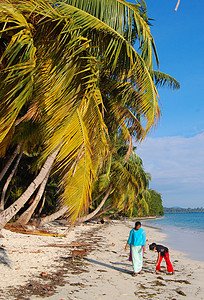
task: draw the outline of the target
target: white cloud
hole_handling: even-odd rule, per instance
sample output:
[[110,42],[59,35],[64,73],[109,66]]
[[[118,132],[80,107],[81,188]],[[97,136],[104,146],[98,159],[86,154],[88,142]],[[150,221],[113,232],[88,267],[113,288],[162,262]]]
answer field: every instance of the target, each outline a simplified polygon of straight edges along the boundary
[[[137,148],[136,153],[142,158],[146,172],[151,172],[152,180],[151,188],[155,189],[163,194],[163,200],[169,200],[167,201],[173,205],[177,204],[175,202],[180,201],[187,206],[194,201],[191,207],[200,206],[204,206],[204,135],[198,135],[188,138],[178,136],[172,137],[152,138],[148,138],[143,142],[140,145],[136,144]],[[168,203],[164,203],[169,207]],[[196,199],[193,198],[196,194]]]

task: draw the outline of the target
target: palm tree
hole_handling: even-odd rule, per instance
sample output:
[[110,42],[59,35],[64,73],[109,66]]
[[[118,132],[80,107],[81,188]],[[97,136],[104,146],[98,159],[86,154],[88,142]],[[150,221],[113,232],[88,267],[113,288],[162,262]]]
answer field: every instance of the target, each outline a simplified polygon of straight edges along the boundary
[[[0,221],[1,227],[22,207],[45,178],[52,164],[55,164],[56,171],[60,172],[61,186],[64,190],[61,201],[69,207],[69,213],[74,221],[80,213],[87,209],[91,195],[92,184],[100,166],[109,149],[111,120],[106,117],[107,125],[104,121],[106,110],[110,111],[117,123],[115,127],[121,129],[125,139],[131,140],[131,135],[135,134],[141,140],[159,119],[160,111],[157,92],[152,74],[153,70],[152,56],[154,52],[157,61],[157,54],[153,38],[150,32],[148,20],[143,3],[131,4],[122,0],[81,1],[77,0],[56,1],[34,0],[25,1],[19,0],[13,4],[9,1],[0,3],[1,12],[0,16],[1,32],[0,47],[1,51],[0,96],[2,100],[0,104],[0,146],[9,142],[8,136],[12,137],[20,123],[30,119],[39,121],[46,132],[43,138],[44,149],[41,154],[41,162],[50,159],[50,164],[46,163],[35,180],[24,194],[12,205],[0,214]],[[141,116],[146,120],[145,128],[141,125]],[[138,43],[138,51],[132,46]],[[104,85],[110,80],[109,86]]]
[[78,222],[83,222],[93,218],[97,215],[100,209],[104,210],[106,212],[115,210],[115,213],[125,210],[131,217],[134,207],[145,209],[148,213],[148,206],[144,196],[147,191],[151,178],[149,174],[144,172],[142,161],[133,150],[130,152],[129,158],[124,160],[128,148],[123,139],[122,135],[118,135],[115,147],[110,158],[107,162],[94,186],[92,199],[95,199],[91,205],[92,212],[78,220]]

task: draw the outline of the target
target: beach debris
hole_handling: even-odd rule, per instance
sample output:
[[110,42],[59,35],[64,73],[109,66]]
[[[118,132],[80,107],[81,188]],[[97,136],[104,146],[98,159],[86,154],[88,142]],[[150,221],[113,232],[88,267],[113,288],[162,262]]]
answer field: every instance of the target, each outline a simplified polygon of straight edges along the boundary
[[166,281],[171,282],[183,283],[188,284],[192,284],[187,280],[172,280],[168,279],[170,280],[167,279]]
[[13,232],[25,234],[34,235],[44,235],[49,236],[62,237],[66,237],[66,235],[59,234],[55,232],[53,232],[46,230],[38,228],[32,225],[33,226],[27,225],[23,225],[15,223],[7,223],[4,228]]
[[41,272],[41,274],[39,274],[43,277],[47,276],[48,274],[45,272]]
[[140,283],[140,288],[145,289],[147,289],[147,287],[143,284]]
[[43,251],[38,249],[38,250],[33,251],[23,250],[24,251],[20,250],[8,250],[9,252],[7,253],[11,254],[15,253],[15,252],[20,254],[25,253],[46,253]]
[[167,285],[162,282],[158,280],[157,281],[153,281],[153,284],[156,286],[165,286]]
[[88,246],[91,244],[85,243],[81,243],[73,242],[69,244],[55,244],[57,243],[53,244],[51,244],[40,246],[43,247],[60,247],[64,248],[69,247],[77,247],[84,246]]
[[157,279],[162,280],[164,280],[164,278],[160,276],[158,276]]
[[77,286],[84,287],[86,286],[82,283],[78,282],[79,283],[71,283],[68,285],[73,286]]
[[115,244],[113,243],[108,246],[115,246]]
[[[56,261],[57,262],[54,270],[49,270],[47,276],[41,276],[41,271],[39,271],[38,276],[31,280],[27,284],[19,286],[10,287],[8,291],[9,295],[7,299],[17,299],[21,300],[25,299],[30,299],[31,296],[35,296],[36,298],[49,297],[55,294],[58,286],[63,286],[70,283],[69,280],[69,275],[72,276],[72,274],[77,276],[80,274],[89,272],[87,265],[84,260],[79,263],[75,263],[73,264],[70,257],[69,258],[60,256]],[[96,236],[97,237],[94,245],[98,247],[102,237],[98,237],[97,233],[100,228],[96,229],[91,228],[90,230],[86,232],[86,237],[84,237],[84,232],[80,233],[76,242],[71,243],[71,247],[76,246],[87,244],[85,243],[90,236],[90,243],[93,243],[92,237]],[[4,295],[6,292],[0,289],[0,295]],[[80,288],[84,286],[83,283],[80,283]],[[46,247],[43,245],[38,245],[38,247]],[[70,293],[70,296],[74,291],[73,289]],[[68,245],[62,244],[66,247]],[[96,277],[93,275],[94,279]],[[66,298],[67,300],[71,298]],[[86,238],[86,240],[82,239]],[[46,273],[45,271],[42,272]],[[5,297],[6,300],[6,294]],[[60,299],[61,298],[55,298]]]
[[178,289],[176,291],[179,295],[186,296],[186,295],[182,290]]

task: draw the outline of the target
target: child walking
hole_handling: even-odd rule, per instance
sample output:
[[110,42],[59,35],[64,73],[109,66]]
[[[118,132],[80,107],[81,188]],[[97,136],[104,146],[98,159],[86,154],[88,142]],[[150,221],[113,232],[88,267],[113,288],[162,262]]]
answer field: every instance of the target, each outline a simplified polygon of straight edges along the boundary
[[160,265],[163,258],[165,259],[167,267],[167,271],[171,274],[173,275],[175,273],[170,260],[169,257],[169,252],[168,248],[162,245],[158,245],[155,243],[153,243],[149,245],[149,249],[153,251],[157,251],[158,252],[158,256],[156,264],[156,272],[153,272],[157,274],[161,269]]

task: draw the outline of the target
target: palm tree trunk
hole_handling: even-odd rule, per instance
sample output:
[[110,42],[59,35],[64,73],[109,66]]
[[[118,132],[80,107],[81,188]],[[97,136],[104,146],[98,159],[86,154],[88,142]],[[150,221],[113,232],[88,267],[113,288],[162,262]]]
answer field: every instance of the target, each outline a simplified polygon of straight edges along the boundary
[[47,174],[48,170],[52,165],[59,151],[59,147],[56,151],[49,155],[43,166],[41,170],[37,176],[22,195],[11,205],[5,210],[4,211],[0,213],[0,230],[4,227],[9,220],[17,213],[28,200],[30,197],[42,182]]
[[27,210],[20,216],[17,222],[18,223],[22,225],[26,225],[28,223],[32,216],[37,206],[41,199],[45,189],[49,176],[51,169],[52,168],[50,168],[47,174],[41,184],[37,194],[34,200]]
[[2,191],[1,198],[0,207],[0,211],[3,211],[4,209],[4,202],[7,189],[16,171],[18,166],[23,153],[23,151],[21,151],[12,171],[7,179]]
[[4,176],[11,165],[13,161],[17,155],[21,147],[21,144],[17,145],[17,146],[15,150],[7,163],[4,167],[0,174],[0,182]]
[[132,138],[130,134],[129,136],[129,145],[128,150],[125,156],[123,163],[126,163],[129,158],[131,153],[133,149],[133,147]]
[[38,215],[40,215],[44,206],[45,202],[45,198],[46,200],[45,196],[46,195],[44,195],[42,203],[38,213]]
[[110,194],[112,189],[112,185],[111,185],[108,190],[105,196],[97,208],[92,212],[86,216],[83,217],[77,220],[77,223],[82,223],[87,221],[93,218],[98,213],[105,203],[108,198]]
[[51,222],[57,219],[62,216],[67,212],[68,208],[68,206],[63,206],[63,207],[54,213],[45,217],[40,219],[38,225],[39,227]]
[[[107,207],[99,213],[94,216],[95,219],[96,217],[96,219],[103,214],[108,211],[112,208],[112,205],[110,205]],[[109,217],[109,216],[108,215],[108,217]]]
[[118,210],[115,212],[109,215],[108,217],[111,217],[115,215],[125,209],[123,208],[119,210]]

